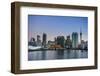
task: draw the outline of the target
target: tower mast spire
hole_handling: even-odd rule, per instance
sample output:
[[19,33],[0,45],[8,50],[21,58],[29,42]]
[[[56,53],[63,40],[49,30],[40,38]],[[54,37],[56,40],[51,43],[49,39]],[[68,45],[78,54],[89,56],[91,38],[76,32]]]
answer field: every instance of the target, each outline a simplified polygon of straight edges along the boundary
[[82,40],[82,29],[80,27],[80,44]]

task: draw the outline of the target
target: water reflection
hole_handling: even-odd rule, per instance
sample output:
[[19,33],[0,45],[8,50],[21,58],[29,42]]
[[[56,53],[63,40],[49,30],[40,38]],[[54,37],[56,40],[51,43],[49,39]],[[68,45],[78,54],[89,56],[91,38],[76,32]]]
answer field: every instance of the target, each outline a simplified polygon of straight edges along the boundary
[[86,50],[50,50],[46,51],[40,50],[42,51],[29,51],[28,54],[28,60],[47,60],[60,59],[73,59],[84,58],[88,58],[88,51]]

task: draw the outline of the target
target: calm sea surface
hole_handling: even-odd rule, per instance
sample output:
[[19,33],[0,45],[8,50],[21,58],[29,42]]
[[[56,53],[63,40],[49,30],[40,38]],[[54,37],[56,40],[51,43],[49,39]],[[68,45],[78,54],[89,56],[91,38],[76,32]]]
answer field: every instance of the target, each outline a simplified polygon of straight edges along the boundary
[[47,60],[60,59],[73,59],[84,58],[88,58],[88,51],[86,50],[48,50],[44,51],[42,50],[40,51],[29,51],[28,54],[28,58],[29,62],[31,60]]

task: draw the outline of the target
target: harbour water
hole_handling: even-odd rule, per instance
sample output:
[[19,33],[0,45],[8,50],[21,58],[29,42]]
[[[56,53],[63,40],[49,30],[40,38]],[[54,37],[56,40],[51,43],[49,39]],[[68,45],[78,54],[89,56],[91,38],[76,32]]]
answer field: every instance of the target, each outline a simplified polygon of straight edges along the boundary
[[88,50],[44,50],[46,51],[42,50],[40,51],[28,51],[28,59],[29,61],[36,60],[49,60],[62,59],[75,59],[84,58],[88,58]]

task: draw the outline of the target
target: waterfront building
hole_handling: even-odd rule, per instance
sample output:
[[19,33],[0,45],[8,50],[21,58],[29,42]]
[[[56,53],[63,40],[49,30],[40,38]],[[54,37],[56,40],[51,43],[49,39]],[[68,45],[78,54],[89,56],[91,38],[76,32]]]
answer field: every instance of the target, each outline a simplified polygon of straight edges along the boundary
[[57,39],[57,45],[60,45],[63,49],[65,46],[65,40],[64,36],[58,36]]
[[72,48],[78,48],[78,33],[77,32],[73,32],[72,35]]
[[63,48],[59,45],[50,45],[49,49],[56,49],[54,50],[58,49],[62,49]]
[[50,41],[49,39],[47,46],[49,49],[50,47],[55,45],[55,41]]
[[42,46],[45,47],[46,47],[47,37],[48,36],[44,33],[43,32],[43,37]]
[[81,49],[88,49],[88,42],[83,40],[81,42]]
[[31,39],[28,44],[28,45],[37,46],[36,43],[35,38],[31,38]]
[[40,35],[37,35],[37,46],[42,46],[41,40],[40,39]]
[[68,48],[72,48],[72,42],[70,38],[70,34],[68,37],[67,35],[67,38],[65,42],[65,47]]
[[83,39],[81,42],[81,49],[84,49],[85,47],[85,41]]
[[85,49],[88,49],[88,41],[86,41],[85,44]]
[[56,37],[54,38],[55,44],[56,46],[57,44],[57,38]]

